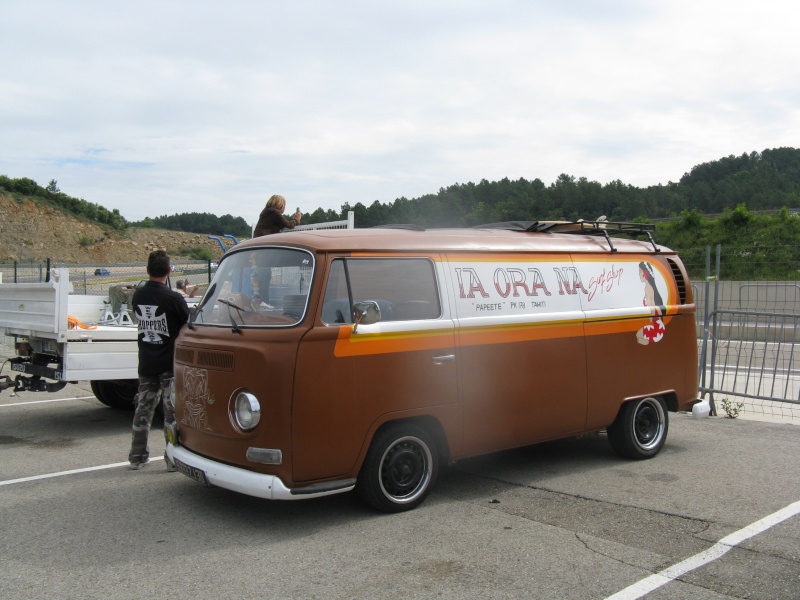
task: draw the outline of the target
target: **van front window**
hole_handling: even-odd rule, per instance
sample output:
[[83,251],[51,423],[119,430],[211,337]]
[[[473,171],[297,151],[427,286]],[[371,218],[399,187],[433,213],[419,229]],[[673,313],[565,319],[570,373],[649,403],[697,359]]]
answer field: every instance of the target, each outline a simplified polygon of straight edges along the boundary
[[380,320],[384,322],[429,319],[437,319],[442,315],[434,266],[429,258],[341,258],[333,261],[326,288],[322,311],[322,321],[329,325],[352,323],[352,308],[357,302],[374,301],[381,312]]
[[273,327],[290,326],[300,322],[305,314],[314,265],[313,255],[305,250],[274,248],[256,248],[238,251],[232,250],[220,263],[205,295],[196,309],[193,318],[193,324],[233,327]]

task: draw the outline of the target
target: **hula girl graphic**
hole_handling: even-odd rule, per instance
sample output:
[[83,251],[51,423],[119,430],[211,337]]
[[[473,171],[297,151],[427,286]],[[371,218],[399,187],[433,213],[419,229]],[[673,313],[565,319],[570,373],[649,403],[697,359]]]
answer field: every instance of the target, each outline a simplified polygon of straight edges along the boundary
[[646,345],[659,342],[664,337],[665,331],[665,327],[661,317],[663,316],[666,310],[663,300],[656,286],[653,268],[648,262],[643,261],[639,263],[639,271],[640,281],[644,282],[645,290],[643,305],[651,307],[653,315],[649,323],[641,328],[636,334],[636,339],[639,344]]

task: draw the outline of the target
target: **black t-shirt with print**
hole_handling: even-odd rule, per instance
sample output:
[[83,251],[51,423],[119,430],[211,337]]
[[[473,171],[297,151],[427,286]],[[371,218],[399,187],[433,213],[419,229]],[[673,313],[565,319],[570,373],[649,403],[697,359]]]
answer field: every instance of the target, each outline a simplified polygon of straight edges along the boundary
[[180,330],[188,320],[189,310],[185,300],[181,294],[172,290],[165,284],[150,280],[134,292],[132,302],[138,321],[138,374],[150,376],[173,370],[174,343]]

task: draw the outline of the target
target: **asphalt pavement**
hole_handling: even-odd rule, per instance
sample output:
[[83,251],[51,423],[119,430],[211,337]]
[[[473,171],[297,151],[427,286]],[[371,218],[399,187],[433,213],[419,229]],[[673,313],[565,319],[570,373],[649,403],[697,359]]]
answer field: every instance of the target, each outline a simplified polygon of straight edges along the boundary
[[467,460],[442,471],[436,487],[421,508],[392,516],[372,512],[351,494],[294,502],[270,502],[200,485],[178,473],[167,473],[160,458],[165,444],[156,423],[151,440],[152,463],[137,473],[127,469],[131,414],[108,409],[92,397],[87,385],[70,385],[56,394],[0,392],[0,598],[153,598],[404,598],[739,598],[798,599],[800,581],[800,428],[793,424],[672,414],[666,448],[654,460],[631,462],[614,456],[603,433],[549,443]]

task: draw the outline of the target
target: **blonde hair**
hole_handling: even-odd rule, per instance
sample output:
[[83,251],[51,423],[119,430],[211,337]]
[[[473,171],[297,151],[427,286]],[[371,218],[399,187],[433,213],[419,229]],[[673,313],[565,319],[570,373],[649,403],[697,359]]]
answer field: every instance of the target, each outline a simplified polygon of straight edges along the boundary
[[269,208],[274,208],[283,214],[286,202],[284,197],[276,194],[271,196],[268,201],[266,205]]

